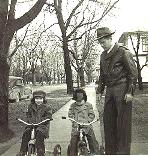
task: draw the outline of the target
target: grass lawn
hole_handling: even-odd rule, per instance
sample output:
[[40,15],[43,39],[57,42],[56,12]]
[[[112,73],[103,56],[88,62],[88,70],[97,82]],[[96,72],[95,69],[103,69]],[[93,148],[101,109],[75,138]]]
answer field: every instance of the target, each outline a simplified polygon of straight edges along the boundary
[[[148,143],[148,85],[146,85],[148,84],[144,85],[144,89],[143,91],[139,91],[138,88],[136,90],[132,106],[132,143],[140,142],[147,143]],[[103,105],[103,103],[99,105],[99,111],[102,112],[103,112],[104,103]],[[103,125],[102,128],[102,134],[104,133],[103,130]],[[100,121],[102,121],[101,124],[102,126],[103,119]]]
[[148,144],[148,121],[147,123],[148,119],[148,86],[144,86],[144,90],[142,91],[140,91],[136,90],[135,98],[134,98],[132,110],[132,135],[133,133],[132,137],[132,141],[135,142],[147,142]]
[[[9,106],[9,127],[14,133],[14,134],[13,138],[9,140],[5,140],[5,138],[1,138],[0,149],[0,155],[5,151],[13,144],[21,138],[23,133],[24,129],[25,126],[18,121],[17,118],[20,118],[26,121],[26,114],[27,108],[30,102],[29,100],[23,100],[17,103],[10,103]],[[48,103],[52,108],[54,113],[58,110],[69,101],[71,97],[67,95],[66,90],[67,89],[59,89],[61,90],[52,91],[52,92],[47,94],[47,99]]]

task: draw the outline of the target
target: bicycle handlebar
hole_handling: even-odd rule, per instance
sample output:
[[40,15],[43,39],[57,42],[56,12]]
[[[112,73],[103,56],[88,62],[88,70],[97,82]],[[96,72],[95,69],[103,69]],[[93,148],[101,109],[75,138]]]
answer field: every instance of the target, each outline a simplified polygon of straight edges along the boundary
[[[79,122],[72,118],[67,117],[68,119],[76,123],[81,126],[88,126],[98,121],[100,120],[98,119],[97,119],[89,123],[87,123]],[[66,117],[62,117],[62,119],[66,119]]]
[[53,120],[54,119],[46,119],[38,123],[28,123],[24,121],[23,120],[18,118],[18,120],[26,125],[31,126],[37,126],[45,122]]

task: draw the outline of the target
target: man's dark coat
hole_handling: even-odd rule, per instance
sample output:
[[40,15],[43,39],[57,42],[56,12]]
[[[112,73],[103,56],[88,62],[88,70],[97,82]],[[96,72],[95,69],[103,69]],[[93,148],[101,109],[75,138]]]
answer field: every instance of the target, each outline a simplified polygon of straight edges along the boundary
[[111,51],[108,54],[107,51],[105,51],[101,54],[100,65],[100,75],[99,79],[98,92],[101,93],[104,91],[104,87],[107,86],[111,86],[115,85],[119,83],[126,82],[128,83],[128,93],[132,93],[134,85],[136,81],[137,77],[137,70],[134,62],[133,57],[129,50],[127,48],[120,45],[116,43]]
[[106,50],[102,53],[100,63],[100,73],[98,89],[98,93],[103,93],[105,85],[106,87],[106,91],[104,109],[104,114],[103,119],[104,123],[105,145],[105,150],[106,154],[111,154],[109,155],[116,154],[130,154],[131,132],[131,117],[132,103],[130,102],[126,102],[124,98],[125,98],[125,94],[129,93],[133,94],[136,81],[137,77],[137,71],[132,55],[127,48],[119,45],[120,44],[115,44],[111,51],[108,54]]

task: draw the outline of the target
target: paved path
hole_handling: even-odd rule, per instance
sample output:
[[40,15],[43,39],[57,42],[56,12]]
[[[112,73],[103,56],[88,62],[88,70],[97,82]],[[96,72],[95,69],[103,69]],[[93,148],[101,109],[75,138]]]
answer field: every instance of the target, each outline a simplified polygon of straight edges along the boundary
[[[46,155],[48,156],[52,156],[52,154],[51,154],[55,145],[58,144],[60,144],[62,147],[62,156],[66,156],[66,152],[68,144],[69,144],[71,131],[71,122],[68,120],[64,120],[60,118],[63,116],[67,116],[69,108],[71,103],[73,103],[73,100],[70,100],[69,102],[53,115],[53,121],[51,122],[49,139],[46,140],[46,148],[47,150]],[[95,90],[94,86],[89,85],[91,86],[86,87],[86,92],[88,96],[88,102],[92,103],[93,105],[94,110],[96,115],[96,118],[98,118],[98,113],[96,107],[96,97]],[[1,156],[15,156],[18,151],[19,151],[20,147],[21,140],[14,145],[6,152]],[[94,131],[97,139],[100,144],[101,140],[100,131],[99,122],[97,122],[93,124],[94,128]]]

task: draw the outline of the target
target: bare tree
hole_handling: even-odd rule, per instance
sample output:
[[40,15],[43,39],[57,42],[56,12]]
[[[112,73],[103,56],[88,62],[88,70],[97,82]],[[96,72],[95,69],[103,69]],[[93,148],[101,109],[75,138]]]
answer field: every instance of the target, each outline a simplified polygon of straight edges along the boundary
[[[22,16],[16,19],[15,18],[15,8],[17,1],[18,0],[10,0],[12,1],[5,0],[1,0],[0,5],[0,37],[1,35],[0,42],[0,87],[0,112],[1,116],[0,121],[0,133],[1,135],[6,134],[6,133],[8,129],[8,82],[9,70],[9,66],[7,62],[9,47],[10,47],[10,43],[13,37],[15,32],[23,27],[29,23],[34,19],[35,19],[40,12],[46,1],[47,0],[38,0],[31,9]],[[10,1],[10,6],[9,4]]]
[[[72,60],[71,58],[71,63],[74,68],[77,72],[78,73],[77,79],[78,87],[80,82],[80,86],[83,87],[85,86],[85,82],[86,78],[85,77],[85,72],[86,74],[88,83],[92,82],[92,74],[94,70],[92,65],[97,58],[92,55],[94,55],[95,41],[94,43],[95,38],[91,30],[91,25],[86,25],[84,29],[87,30],[82,39],[77,40],[73,40],[73,46],[71,43],[71,49],[73,49],[69,52],[72,54],[73,58]],[[78,33],[77,30],[74,34],[74,38],[77,38]],[[76,20],[75,20],[76,22],[78,21]],[[96,53],[95,54],[96,56]]]
[[[76,2],[78,3],[73,5],[75,5],[71,11],[70,12],[67,19],[65,20],[63,16],[63,5],[64,1],[60,0],[54,0],[53,4],[49,4],[49,6],[53,6],[55,10],[58,21],[59,26],[62,34],[62,38],[61,38],[63,46],[62,46],[64,53],[65,72],[66,74],[67,92],[68,93],[72,93],[73,89],[72,73],[72,69],[71,69],[69,52],[70,52],[68,43],[73,40],[79,39],[83,38],[82,37],[85,33],[85,31],[82,32],[78,38],[73,38],[73,34],[79,29],[80,29],[86,25],[93,25],[92,28],[92,29],[99,24],[102,19],[108,14],[119,0],[113,3],[111,3],[111,1],[104,7],[104,11],[101,12],[101,17],[100,15],[98,19],[94,18],[94,13],[91,14],[90,12],[91,4],[89,3],[96,3],[98,8],[100,7],[97,5],[103,5],[97,2],[99,1],[89,2],[89,0],[86,1],[82,0]],[[80,19],[78,24],[76,25],[74,25],[73,21],[73,17],[77,15],[79,15]],[[90,18],[86,20],[85,16],[90,16]],[[85,15],[85,13],[86,12],[89,14]],[[67,0],[67,5],[69,4]],[[64,8],[68,8],[68,5],[67,7]],[[68,11],[66,10],[65,10],[66,12]],[[93,19],[95,20],[90,20]]]
[[142,69],[146,66],[148,65],[148,61],[146,58],[145,64],[141,66],[139,60],[139,49],[141,41],[141,36],[143,35],[139,32],[138,34],[138,32],[134,35],[136,35],[137,39],[136,47],[135,47],[131,33],[129,36],[131,40],[132,46],[135,53],[136,59],[135,61],[137,66],[138,74],[138,80],[139,90],[143,90],[142,78],[141,73]]
[[64,74],[64,73],[63,69],[64,71],[63,55],[61,52],[61,48],[59,48],[56,46],[51,46],[50,49],[50,51],[47,50],[45,54],[44,52],[44,59],[42,61],[42,66],[43,74],[45,75],[47,80],[50,85],[52,81],[53,84],[57,83],[61,83],[61,80]]

